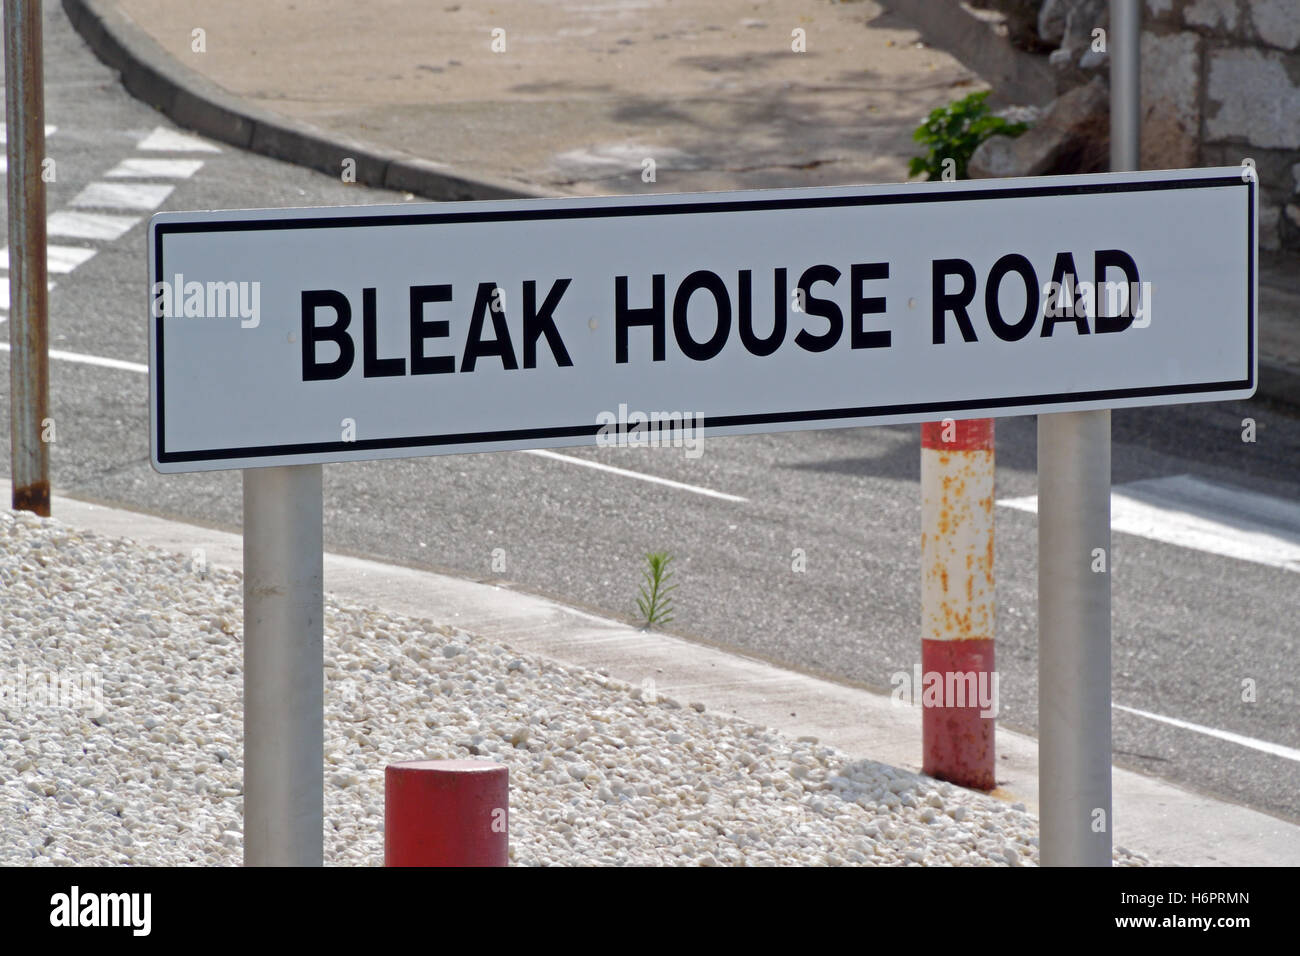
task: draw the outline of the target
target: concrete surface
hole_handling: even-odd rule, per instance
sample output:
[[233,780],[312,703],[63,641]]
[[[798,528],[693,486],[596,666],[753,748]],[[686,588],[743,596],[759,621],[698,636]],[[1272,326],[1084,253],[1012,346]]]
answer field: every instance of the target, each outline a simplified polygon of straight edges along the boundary
[[[902,180],[917,118],[980,82],[947,53],[917,45],[918,33],[871,1],[848,4],[778,0],[649,0],[631,3],[498,0],[488,4],[407,1],[359,4],[348,0],[269,4],[250,0],[212,4],[171,0],[121,0],[119,8],[178,62],[256,107],[459,168],[567,193],[640,191],[643,158],[657,160],[656,192]],[[193,29],[204,29],[206,52],[194,52]],[[805,31],[806,53],[793,52],[794,30]]]

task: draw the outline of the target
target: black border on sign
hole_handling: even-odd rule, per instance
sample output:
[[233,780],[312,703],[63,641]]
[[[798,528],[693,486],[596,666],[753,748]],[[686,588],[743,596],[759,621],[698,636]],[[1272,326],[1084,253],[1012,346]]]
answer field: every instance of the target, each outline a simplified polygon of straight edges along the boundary
[[[164,238],[167,234],[440,224],[652,216],[766,210],[870,206],[1133,192],[1246,185],[1248,213],[1247,368],[1242,380],[1021,396],[1010,398],[890,405],[718,417],[709,420],[713,428],[979,409],[1010,409],[1029,406],[1254,388],[1255,254],[1255,181],[1244,176],[1218,176],[1125,183],[1107,182],[944,191],[937,189],[911,193],[688,202],[653,204],[463,212],[305,217],[268,220],[238,220],[162,223],[154,227],[155,283],[164,281]],[[594,436],[601,426],[594,424],[438,435],[241,447],[168,453],[164,443],[164,325],[162,316],[155,317],[156,435],[157,462],[164,464],[239,458],[261,458],[337,452],[412,448],[477,443]]]

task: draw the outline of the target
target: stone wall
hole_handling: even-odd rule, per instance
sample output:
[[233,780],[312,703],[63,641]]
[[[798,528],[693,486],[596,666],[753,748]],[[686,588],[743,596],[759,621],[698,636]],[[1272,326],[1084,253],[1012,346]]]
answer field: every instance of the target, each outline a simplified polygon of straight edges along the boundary
[[1260,184],[1260,247],[1300,251],[1300,0],[1146,0],[1142,54],[1144,62],[1144,101],[1153,149],[1147,165],[1235,165],[1248,156],[1256,162]]
[[[1300,252],[1300,0],[1144,0],[1142,50],[1142,92],[1144,113],[1142,167],[1159,168],[1238,165],[1247,157],[1254,160],[1260,180],[1260,247]],[[1091,49],[1092,30],[1107,27],[1108,3],[1103,0],[1036,0],[1038,13],[1034,39],[1020,38],[1022,48],[1054,48],[1048,58],[1058,75],[1058,93],[1075,88],[1108,71],[1107,59]],[[1023,25],[1025,0],[974,0],[984,6],[1003,7]]]

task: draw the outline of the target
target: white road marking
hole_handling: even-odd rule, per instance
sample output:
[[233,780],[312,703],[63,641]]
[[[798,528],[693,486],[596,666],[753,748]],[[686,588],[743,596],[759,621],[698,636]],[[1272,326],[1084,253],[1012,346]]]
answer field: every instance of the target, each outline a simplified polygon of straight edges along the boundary
[[[746,503],[748,499],[705,488],[611,466],[542,449],[531,449],[526,453],[623,476],[733,502]],[[49,358],[148,374],[148,365],[101,357],[52,350]],[[8,350],[8,343],[0,343],[0,349]]]
[[[1188,475],[1132,482],[1112,489],[1111,510],[1111,530],[1300,573],[1300,503],[1229,486],[1216,484]],[[1001,500],[999,505],[1037,513],[1036,496]]]
[[[733,502],[746,503],[748,499],[705,488],[611,466],[542,449],[531,449],[526,453],[623,476]],[[89,355],[51,350],[49,354],[50,358],[147,374],[149,369],[147,365]],[[0,343],[0,349],[8,350],[8,343]]]
[[93,182],[86,187],[71,202],[71,206],[140,210],[152,210],[163,202],[175,187],[169,184],[123,183],[109,183]]
[[104,175],[109,178],[189,178],[203,166],[202,160],[137,158],[126,158]]
[[160,127],[156,127],[139,145],[139,149],[157,151],[182,151],[219,153],[221,149],[192,135]]
[[743,503],[748,501],[748,499],[701,487],[611,466],[589,460],[540,449],[525,450],[527,453],[585,467],[699,494],[724,500]]
[[[147,374],[149,366],[127,361],[58,350],[50,350],[48,354],[50,359],[72,362],[76,363]],[[10,351],[10,343],[3,341],[0,345],[0,351]]]
[[1123,711],[1230,742],[1289,760],[1300,762],[1300,750],[1234,733],[1113,703],[1115,709]]
[[[0,122],[0,144],[7,144],[7,124]],[[57,126],[48,124],[45,127],[45,138],[53,136],[57,131]]]
[[[69,273],[95,255],[96,250],[90,248],[47,244],[47,273]],[[9,252],[8,247],[2,247],[0,251],[0,268],[9,269]]]
[[47,224],[47,235],[53,236],[93,240],[116,240],[141,220],[139,217],[125,216],[75,211],[59,211],[50,215]]
[[[8,311],[10,303],[10,282],[8,276],[0,276],[0,311]],[[47,290],[52,290],[55,286],[55,282],[47,280]]]

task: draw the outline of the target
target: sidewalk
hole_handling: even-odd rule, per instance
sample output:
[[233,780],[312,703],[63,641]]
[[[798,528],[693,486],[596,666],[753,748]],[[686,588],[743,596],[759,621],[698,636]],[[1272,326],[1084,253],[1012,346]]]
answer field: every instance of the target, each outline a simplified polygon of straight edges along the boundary
[[[980,84],[978,78],[946,53],[917,46],[917,32],[872,2],[845,4],[791,0],[701,0],[575,4],[498,0],[489,5],[409,0],[377,6],[342,0],[317,0],[310,4],[273,4],[243,0],[218,5],[170,0],[121,0],[116,6],[182,67],[196,71],[245,103],[345,136],[543,193],[669,192],[900,180],[913,147],[910,136],[919,116]],[[642,161],[656,160],[656,183],[642,183]],[[205,29],[206,52],[193,52],[193,29]],[[795,29],[805,31],[806,53],[793,52]]]
[[[497,0],[489,10],[467,3],[396,0],[377,8],[344,0],[314,0],[310,5],[231,0],[215,5],[177,0],[63,0],[71,21],[101,59],[121,71],[126,88],[179,123],[211,137],[339,176],[351,157],[358,182],[443,200],[737,189],[904,181],[908,158],[917,152],[910,133],[930,110],[987,84],[950,54],[921,43],[912,24],[875,1],[812,4],[795,0],[650,0],[644,3],[540,4],[527,0]],[[1260,279],[1260,396],[1300,408],[1300,260],[1264,254]],[[983,50],[981,67],[1003,70],[991,44],[966,44],[963,55]],[[794,53],[795,31],[802,29],[806,52]],[[655,165],[653,182],[642,180],[649,160]]]
[[[810,737],[847,754],[919,774],[920,714],[916,708],[895,705],[889,698],[661,634],[648,633],[538,597],[470,581],[342,555],[325,554],[326,590],[344,604],[380,608],[386,613],[436,619],[512,649],[595,670],[640,688],[652,680],[655,694],[776,729],[789,738]],[[1165,865],[1296,865],[1300,860],[1300,826],[1119,768],[1113,768],[1114,844]],[[201,548],[208,566],[236,570],[242,567],[242,538],[238,535],[55,495],[54,517],[73,527],[121,537],[186,556]],[[999,796],[1037,813],[1037,740],[999,727],[997,737]]]

